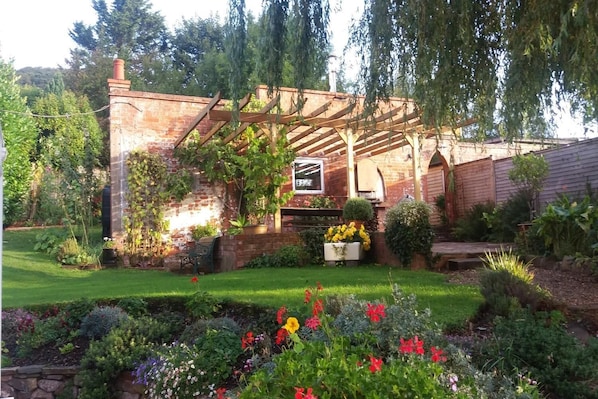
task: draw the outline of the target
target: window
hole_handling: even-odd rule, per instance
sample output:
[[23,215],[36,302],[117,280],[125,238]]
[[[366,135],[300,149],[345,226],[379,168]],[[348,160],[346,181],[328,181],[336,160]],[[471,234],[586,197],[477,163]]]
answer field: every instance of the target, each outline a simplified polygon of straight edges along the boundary
[[323,160],[305,159],[297,158],[293,164],[293,190],[298,194],[324,194],[324,183]]

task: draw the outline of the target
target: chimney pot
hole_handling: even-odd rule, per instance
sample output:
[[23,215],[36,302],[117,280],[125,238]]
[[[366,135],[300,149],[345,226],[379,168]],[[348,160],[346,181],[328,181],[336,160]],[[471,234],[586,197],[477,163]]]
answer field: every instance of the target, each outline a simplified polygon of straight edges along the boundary
[[117,80],[123,80],[125,79],[124,68],[124,60],[120,59],[115,59],[113,63],[113,78]]

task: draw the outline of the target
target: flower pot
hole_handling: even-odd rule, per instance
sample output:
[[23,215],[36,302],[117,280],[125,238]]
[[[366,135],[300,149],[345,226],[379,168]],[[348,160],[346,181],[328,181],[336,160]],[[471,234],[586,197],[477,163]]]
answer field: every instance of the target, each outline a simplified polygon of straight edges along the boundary
[[265,224],[260,224],[256,225],[251,225],[243,227],[243,234],[248,235],[261,234],[265,234],[268,230],[268,226]]
[[102,264],[105,265],[116,265],[117,261],[117,253],[115,248],[103,248],[102,253]]
[[363,245],[359,242],[352,242],[350,243],[324,243],[324,257],[325,261],[329,262],[346,261],[357,261],[363,259],[364,255]]

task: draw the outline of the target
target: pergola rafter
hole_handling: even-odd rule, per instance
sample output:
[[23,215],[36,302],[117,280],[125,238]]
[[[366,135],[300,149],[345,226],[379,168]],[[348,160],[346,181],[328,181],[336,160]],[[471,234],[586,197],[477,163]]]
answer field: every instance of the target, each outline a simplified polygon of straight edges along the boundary
[[[256,91],[256,98],[267,98],[270,102],[258,112],[244,112],[243,108],[250,102],[250,94],[240,101],[240,112],[235,115],[232,111],[226,109],[218,94],[200,112],[182,136],[176,141],[175,146],[179,146],[199,123],[206,119],[213,123],[206,132],[200,132],[201,144],[207,143],[225,126],[234,121],[240,125],[223,139],[224,144],[236,141],[250,125],[258,125],[258,135],[268,134],[272,140],[274,134],[280,132],[279,126],[285,126],[289,146],[302,156],[324,157],[334,155],[343,155],[347,157],[348,197],[355,196],[355,187],[353,174],[355,157],[365,157],[377,155],[407,146],[411,148],[414,170],[420,167],[415,160],[420,158],[419,149],[420,140],[424,140],[438,133],[438,128],[425,126],[421,118],[421,112],[413,101],[402,98],[391,98],[380,104],[377,113],[367,115],[364,110],[364,98],[337,93],[310,91],[304,91],[303,95],[305,100],[300,111],[297,106],[298,91],[294,89],[280,88],[274,97],[269,96],[266,86],[259,86]],[[452,128],[445,127],[439,130],[446,131],[474,123],[470,118]],[[244,140],[235,147],[241,154],[247,144]],[[419,182],[415,182],[415,198],[421,197],[418,192]],[[272,112],[276,109],[289,109],[285,112]],[[420,174],[414,171],[414,180],[419,179]]]

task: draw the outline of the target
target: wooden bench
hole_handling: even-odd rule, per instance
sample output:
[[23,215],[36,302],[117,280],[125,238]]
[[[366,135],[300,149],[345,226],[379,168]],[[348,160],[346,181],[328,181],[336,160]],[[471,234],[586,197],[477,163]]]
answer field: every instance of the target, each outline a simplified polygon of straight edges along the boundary
[[187,265],[192,265],[193,274],[198,274],[200,269],[203,269],[207,272],[214,273],[214,253],[215,247],[218,237],[204,237],[195,242],[189,249],[188,252],[180,255],[180,271],[182,272],[184,267]]

